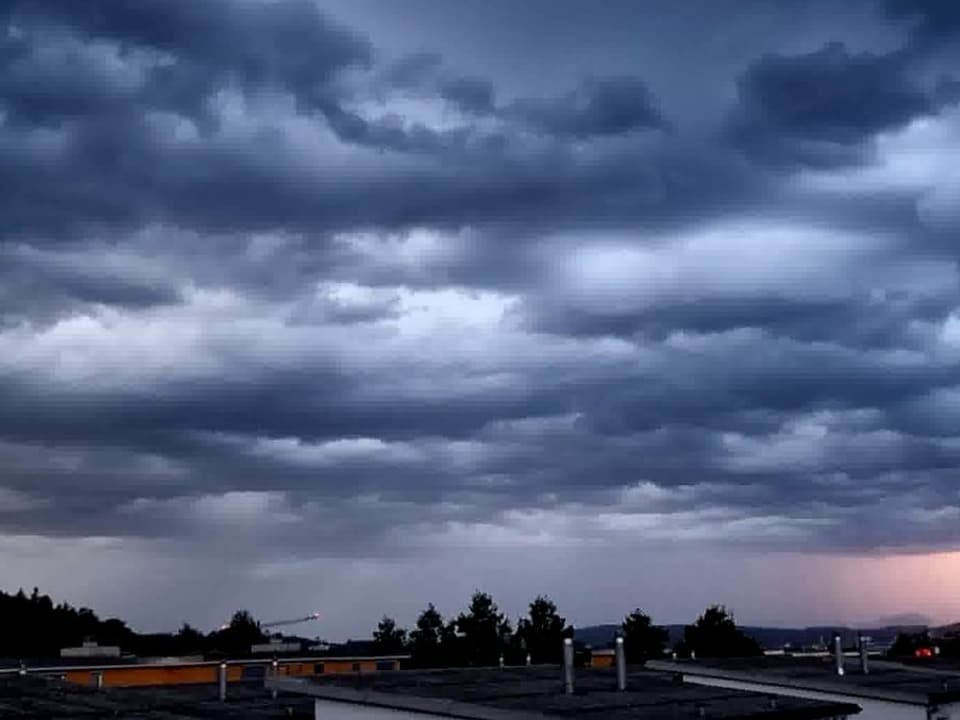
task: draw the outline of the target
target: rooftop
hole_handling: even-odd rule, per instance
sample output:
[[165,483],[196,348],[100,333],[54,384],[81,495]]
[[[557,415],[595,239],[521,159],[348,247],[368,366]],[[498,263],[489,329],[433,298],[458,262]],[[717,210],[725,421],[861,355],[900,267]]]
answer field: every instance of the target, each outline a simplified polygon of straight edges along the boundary
[[960,672],[916,667],[893,662],[870,660],[867,674],[862,674],[858,661],[846,660],[844,676],[838,676],[835,671],[832,657],[810,657],[766,656],[754,658],[716,659],[699,659],[695,661],[652,661],[648,666],[660,670],[788,688],[828,692],[863,698],[926,705],[960,702]]
[[266,720],[314,719],[312,702],[300,696],[280,695],[275,701],[262,685],[230,684],[226,702],[219,702],[217,686],[210,685],[181,686],[152,689],[106,689],[102,690],[34,677],[0,677],[0,720],[64,720],[122,720],[126,718],[141,720]]
[[293,693],[300,693],[319,699],[478,720],[525,720],[547,716],[602,718],[606,720],[677,720],[681,718],[707,718],[711,720],[727,720],[748,718],[773,720],[825,718],[858,713],[857,705],[788,698],[773,698],[769,695],[678,683],[670,674],[638,670],[629,672],[627,691],[620,692],[615,689],[615,675],[610,671],[578,670],[574,695],[563,694],[559,667],[528,668],[410,671],[310,679],[277,678],[268,680],[268,685]]

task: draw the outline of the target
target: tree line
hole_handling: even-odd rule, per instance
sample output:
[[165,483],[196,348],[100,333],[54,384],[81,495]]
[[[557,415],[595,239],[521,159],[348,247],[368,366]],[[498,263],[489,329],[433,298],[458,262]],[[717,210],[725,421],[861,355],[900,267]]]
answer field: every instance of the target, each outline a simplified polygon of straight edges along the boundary
[[[501,662],[512,664],[560,662],[564,638],[574,638],[574,630],[560,614],[554,602],[545,596],[538,596],[529,605],[527,615],[518,619],[514,627],[489,594],[477,590],[464,612],[446,620],[431,603],[419,615],[412,630],[399,627],[393,618],[384,615],[372,635],[377,653],[388,654],[410,653],[414,666],[431,667],[495,666]],[[685,628],[683,640],[673,649],[681,657],[731,657],[763,654],[760,646],[737,627],[732,614],[723,606],[716,605],[707,608],[695,622]],[[638,608],[626,615],[619,628],[628,662],[637,663],[664,656],[669,640],[667,629],[654,624],[649,616]]]
[[266,636],[250,613],[242,610],[235,613],[229,624],[211,633],[204,633],[186,623],[175,633],[139,634],[118,618],[101,619],[93,610],[84,607],[76,608],[64,602],[58,604],[35,588],[29,596],[21,589],[12,595],[0,591],[0,659],[23,660],[58,657],[62,648],[78,646],[87,641],[107,646],[119,646],[125,652],[144,657],[194,655],[235,657],[249,655],[251,644],[266,641]]
[[[413,629],[400,628],[392,618],[384,615],[374,632],[370,651],[380,654],[409,654],[415,667],[443,667],[496,666],[502,658],[505,664],[543,663],[560,663],[564,638],[574,638],[574,630],[548,596],[537,596],[529,605],[526,615],[511,622],[488,593],[476,591],[464,611],[445,619],[432,603],[418,615]],[[142,657],[200,655],[207,657],[249,657],[251,645],[267,641],[267,635],[248,611],[238,610],[226,626],[206,634],[186,623],[175,633],[138,634],[119,618],[101,619],[89,608],[58,604],[35,588],[32,593],[0,594],[0,660],[56,658],[62,648],[79,645],[85,641],[118,646],[125,652]],[[681,657],[716,657],[756,655],[762,652],[758,644],[737,628],[732,614],[722,606],[711,606],[686,629],[682,640],[672,649]],[[649,615],[638,608],[626,615],[619,627],[629,662],[636,663],[663,656],[670,640],[666,629],[654,624]]]

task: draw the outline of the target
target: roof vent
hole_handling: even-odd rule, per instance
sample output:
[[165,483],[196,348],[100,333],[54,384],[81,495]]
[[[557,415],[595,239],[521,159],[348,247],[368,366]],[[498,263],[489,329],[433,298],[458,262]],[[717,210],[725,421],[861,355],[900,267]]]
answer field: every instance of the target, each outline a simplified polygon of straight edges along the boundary
[[868,645],[871,638],[864,636],[862,634],[858,636],[858,645],[860,665],[861,673],[865,675],[869,674],[868,651]]
[[626,658],[625,657],[624,638],[619,635],[616,639],[615,655],[617,678],[617,689],[622,692],[626,690],[627,678]]
[[836,634],[834,637],[834,651],[835,671],[838,676],[842,676],[845,674],[844,663],[844,656],[843,652],[842,639],[840,635]]
[[564,690],[566,694],[571,695],[574,693],[574,651],[573,640],[570,638],[565,638],[563,642],[563,670]]

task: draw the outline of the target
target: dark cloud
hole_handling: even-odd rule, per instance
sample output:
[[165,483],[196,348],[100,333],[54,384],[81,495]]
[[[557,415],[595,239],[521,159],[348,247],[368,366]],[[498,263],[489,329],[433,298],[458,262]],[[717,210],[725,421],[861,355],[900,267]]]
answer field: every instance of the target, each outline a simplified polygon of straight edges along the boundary
[[934,0],[887,0],[886,8],[890,16],[894,18],[911,22],[918,42],[923,43],[939,43],[946,40],[960,32],[960,13],[954,3],[945,3]]
[[539,132],[582,139],[597,136],[617,135],[640,130],[664,129],[665,121],[656,107],[651,92],[644,82],[635,77],[615,76],[588,79],[578,89],[563,97],[551,99],[521,99],[507,109],[507,113]]
[[533,327],[559,333],[598,337],[609,336],[640,337],[661,342],[677,331],[711,334],[746,328],[765,330],[775,336],[790,338],[804,342],[830,342],[863,349],[891,349],[915,346],[927,339],[917,335],[918,323],[938,325],[946,321],[960,300],[960,296],[954,292],[941,294],[905,293],[886,298],[854,297],[834,298],[824,297],[792,298],[779,295],[725,296],[656,301],[648,306],[614,311],[597,308],[570,308],[550,301],[530,308],[529,319]]
[[[4,14],[6,25],[44,34],[49,27],[90,40],[115,43],[115,50],[127,55],[138,50],[164,54],[167,58],[147,58],[146,79],[139,91],[145,104],[189,111],[196,108],[223,84],[236,82],[247,88],[282,87],[308,106],[317,100],[340,69],[370,63],[372,50],[367,40],[331,22],[310,0],[289,0],[280,4],[246,3],[217,0],[199,6],[189,2],[97,2],[80,4],[52,0],[41,2],[8,3]],[[62,108],[75,113],[84,108],[67,105]],[[89,95],[72,90],[78,99],[88,100]]]
[[815,165],[845,164],[864,158],[862,145],[878,133],[899,129],[915,118],[936,114],[950,95],[942,90],[923,88],[910,74],[906,54],[897,52],[881,55],[866,52],[852,53],[842,43],[830,42],[815,52],[791,56],[772,54],[764,56],[750,66],[738,80],[739,106],[730,132],[736,143],[750,151],[761,153],[776,161],[799,162]]
[[[644,172],[622,179],[616,166],[598,172],[569,158],[563,146],[533,152],[510,120],[500,130],[482,130],[469,124],[440,130],[394,112],[378,113],[358,107],[350,98],[363,97],[362,89],[338,78],[344,71],[368,67],[372,52],[368,42],[318,13],[313,4],[304,0],[269,9],[261,3],[213,3],[199,10],[186,3],[166,7],[121,4],[107,14],[94,5],[26,4],[7,9],[4,103],[8,121],[2,153],[9,186],[17,189],[5,197],[6,234],[22,238],[36,231],[55,236],[132,229],[151,222],[221,231],[268,227],[312,231],[356,226],[395,226],[434,222],[458,224],[515,216],[540,217],[543,207],[574,208],[569,198],[591,196],[598,182],[621,182],[625,190],[650,181]],[[426,88],[438,98],[472,114],[504,114],[535,130],[562,138],[611,137],[660,124],[649,90],[634,77],[593,80],[568,96],[551,101],[517,101],[517,113],[495,108],[492,83],[476,76],[437,75]],[[277,92],[293,95],[298,118],[313,137],[294,140],[267,108],[246,127],[225,131],[230,92],[255,106]],[[436,57],[424,54],[403,58],[386,72],[394,87],[413,87],[435,72]],[[338,170],[303,155],[305,146],[328,141],[326,129],[361,155]],[[377,164],[361,154],[365,150],[390,154]],[[596,214],[587,199],[580,213]],[[216,27],[215,41],[202,41]]]
[[414,89],[422,87],[430,80],[434,79],[442,63],[442,56],[436,52],[421,51],[408,54],[392,62],[383,73],[384,79],[388,86],[403,89]]
[[440,85],[440,95],[444,99],[465,112],[481,114],[488,114],[494,110],[494,89],[492,83],[488,80],[472,77],[460,77],[443,80]]
[[[43,2],[2,4],[0,21],[0,349],[0,554],[6,537],[118,538],[129,547],[203,548],[203,563],[241,555],[251,572],[318,559],[343,572],[365,562],[415,563],[440,548],[507,548],[523,566],[540,547],[640,550],[672,542],[681,556],[703,547],[831,553],[949,549],[960,543],[955,481],[960,293],[953,229],[957,178],[945,158],[957,141],[956,86],[939,33],[954,32],[938,7],[804,12],[763,3],[665,12],[618,2],[601,12],[575,2],[515,9],[505,3],[465,9],[490,55],[477,58],[451,25],[441,52],[366,14],[362,3],[326,14],[309,1]],[[427,35],[444,23],[440,10],[412,18]],[[772,30],[790,19],[804,31]]]

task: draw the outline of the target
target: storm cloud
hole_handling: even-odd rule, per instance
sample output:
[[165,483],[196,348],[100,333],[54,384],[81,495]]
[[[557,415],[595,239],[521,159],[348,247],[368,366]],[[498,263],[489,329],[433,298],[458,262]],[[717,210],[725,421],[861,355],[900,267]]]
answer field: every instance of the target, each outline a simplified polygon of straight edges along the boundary
[[[296,609],[257,590],[264,577],[287,587],[318,567],[342,586],[317,593],[338,606],[351,633],[370,620],[347,601],[421,563],[420,585],[452,604],[451,590],[490,581],[536,594],[583,571],[597,584],[609,580],[592,555],[644,558],[665,589],[646,601],[661,608],[706,547],[746,569],[691,595],[686,610],[746,587],[766,551],[819,559],[944,552],[960,546],[960,286],[957,277],[960,184],[953,150],[960,141],[960,94],[944,35],[959,32],[955,17],[936,3],[813,3],[811,13],[787,3],[695,5],[557,3],[552,14],[499,2],[463,4],[465,30],[440,3],[411,2],[412,29],[391,5],[249,0],[151,2],[37,0],[0,3],[0,558],[22,569],[33,548],[71,543],[119,560],[115,569],[89,559],[90,572],[115,578],[143,559],[193,583],[222,580],[222,594],[193,590],[171,612],[187,613],[191,598],[215,597],[204,618],[229,611],[244,594],[267,613]],[[629,576],[612,601],[595,608],[567,596],[585,621],[635,606],[641,582]],[[141,590],[111,606],[149,624]],[[776,619],[806,621],[845,611],[839,600],[816,617],[792,606]],[[434,599],[410,588],[396,594],[403,613]],[[561,550],[569,556],[519,582],[510,581]],[[89,587],[76,579],[60,581],[65,594]],[[517,566],[496,575],[501,552]]]

